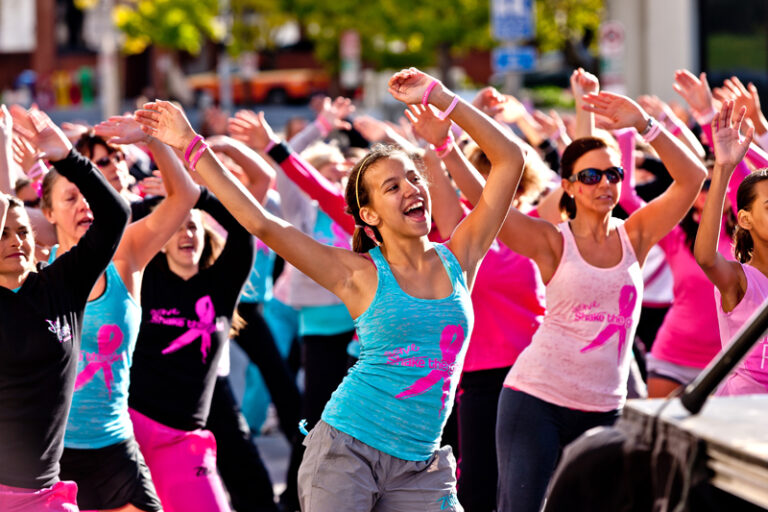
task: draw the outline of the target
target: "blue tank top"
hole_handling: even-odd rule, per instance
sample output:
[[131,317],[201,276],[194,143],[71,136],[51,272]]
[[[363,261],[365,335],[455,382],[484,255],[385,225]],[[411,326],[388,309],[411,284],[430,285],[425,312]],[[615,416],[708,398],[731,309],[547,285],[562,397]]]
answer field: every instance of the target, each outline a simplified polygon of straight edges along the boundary
[[322,416],[323,421],[374,448],[400,459],[415,461],[427,460],[439,447],[443,427],[451,410],[473,323],[473,314],[470,294],[460,265],[449,249],[441,244],[433,244],[452,282],[453,292],[446,298],[433,300],[416,298],[406,294],[398,284],[379,248],[374,248],[369,253],[378,270],[378,286],[373,301],[367,310],[354,321],[361,346],[359,360],[350,370],[326,406]]
[[[81,335],[81,348],[72,403],[66,427],[64,443],[66,448],[95,449],[115,444],[130,438],[133,434],[127,403],[131,361],[141,323],[141,307],[131,296],[112,261],[105,270],[106,286],[102,296],[86,304]],[[55,258],[57,247],[51,250],[50,262]]]
[[256,239],[256,251],[254,263],[247,281],[244,286],[240,297],[240,301],[246,303],[262,303],[268,301],[272,296],[273,280],[272,275],[276,258],[276,254],[260,240]]

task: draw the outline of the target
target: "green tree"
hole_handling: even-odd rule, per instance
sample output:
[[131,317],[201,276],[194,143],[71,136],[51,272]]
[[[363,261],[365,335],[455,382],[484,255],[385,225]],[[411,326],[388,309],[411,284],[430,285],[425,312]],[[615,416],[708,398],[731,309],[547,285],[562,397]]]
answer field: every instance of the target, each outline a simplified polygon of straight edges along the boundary
[[[334,72],[339,68],[339,37],[345,30],[354,29],[360,34],[363,60],[377,68],[438,65],[445,70],[450,66],[452,58],[470,49],[488,49],[497,44],[490,35],[490,0],[367,0],[228,0],[230,33],[226,40],[230,52],[235,55],[245,50],[258,50],[271,46],[273,30],[289,21],[299,22],[305,36],[313,41],[318,59]],[[115,23],[126,36],[125,50],[132,53],[141,51],[150,44],[197,53],[205,39],[225,40],[224,22],[219,16],[220,0],[130,0],[115,8]],[[541,51],[563,48],[567,40],[579,39],[586,30],[596,31],[599,26],[603,0],[535,0],[536,35],[533,41]]]
[[219,12],[219,0],[130,0],[129,2],[117,5],[113,12],[113,20],[125,37],[123,48],[128,53],[140,53],[151,44],[164,49],[179,49],[194,54],[199,52],[204,42],[208,39],[219,41],[225,37],[225,26],[217,16]]

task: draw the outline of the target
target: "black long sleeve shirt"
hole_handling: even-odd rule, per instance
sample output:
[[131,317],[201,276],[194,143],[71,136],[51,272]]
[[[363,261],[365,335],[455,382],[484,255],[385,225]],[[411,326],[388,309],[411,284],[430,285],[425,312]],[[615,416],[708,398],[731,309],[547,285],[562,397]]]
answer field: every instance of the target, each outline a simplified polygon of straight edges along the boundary
[[252,267],[255,251],[253,238],[234,218],[215,197],[204,189],[196,207],[209,213],[228,233],[226,245],[220,255],[212,266],[185,280],[170,270],[165,254],[159,254],[150,263],[144,273],[141,296],[142,308],[142,322],[133,359],[128,406],[156,421],[172,428],[189,431],[206,426],[221,350],[228,337],[231,321],[238,298]]
[[113,256],[128,221],[129,207],[90,162],[74,150],[64,159],[53,164],[58,172],[76,185],[87,200],[94,214],[94,221],[77,245],[50,265],[30,273],[17,292],[0,286],[0,484],[31,489],[46,488],[57,482],[65,428],[73,393],[80,347],[80,337],[83,314],[89,294]]

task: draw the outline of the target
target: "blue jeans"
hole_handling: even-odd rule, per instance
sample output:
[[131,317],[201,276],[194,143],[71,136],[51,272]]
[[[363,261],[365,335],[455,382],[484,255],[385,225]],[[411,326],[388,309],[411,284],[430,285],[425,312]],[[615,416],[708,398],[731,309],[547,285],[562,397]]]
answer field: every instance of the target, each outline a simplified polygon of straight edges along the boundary
[[618,410],[606,412],[588,412],[561,407],[539,399],[526,393],[504,387],[499,398],[496,432],[496,442],[499,480],[497,495],[498,512],[538,512],[542,505],[548,485],[564,447],[592,427],[613,425],[619,415]]

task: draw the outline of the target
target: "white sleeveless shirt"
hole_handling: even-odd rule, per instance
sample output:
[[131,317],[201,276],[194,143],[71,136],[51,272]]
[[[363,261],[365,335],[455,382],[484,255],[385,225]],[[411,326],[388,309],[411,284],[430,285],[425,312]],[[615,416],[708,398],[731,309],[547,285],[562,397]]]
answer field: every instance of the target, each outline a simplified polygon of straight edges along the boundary
[[589,264],[581,257],[568,222],[558,225],[564,240],[561,261],[546,288],[547,311],[542,324],[534,335],[531,343],[521,354],[505,380],[505,385],[559,406],[586,411],[610,411],[622,407],[626,398],[626,388],[632,345],[641,310],[643,287],[642,271],[621,219],[611,218],[612,226],[618,231],[623,256],[618,264],[610,268],[599,268]]

